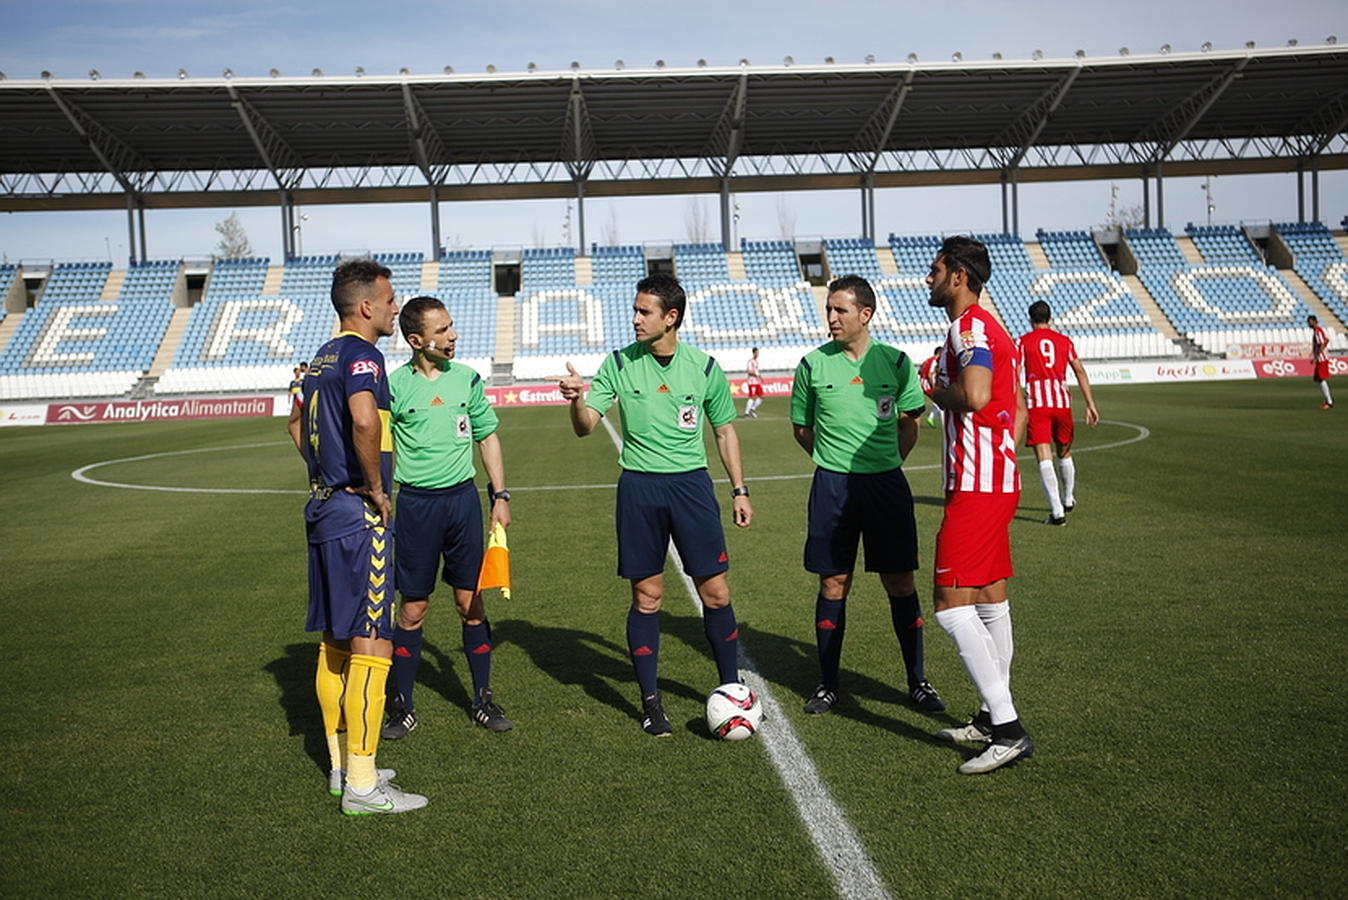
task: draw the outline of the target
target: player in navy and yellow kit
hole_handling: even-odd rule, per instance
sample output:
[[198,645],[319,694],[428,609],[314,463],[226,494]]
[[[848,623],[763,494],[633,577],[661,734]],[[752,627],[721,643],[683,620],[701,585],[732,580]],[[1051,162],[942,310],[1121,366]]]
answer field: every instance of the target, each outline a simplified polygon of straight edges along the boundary
[[423,623],[438,574],[451,587],[462,622],[463,645],[473,685],[472,720],[493,732],[507,732],[513,726],[493,697],[490,681],[493,640],[478,582],[484,554],[481,507],[474,482],[473,445],[478,444],[492,500],[489,528],[512,523],[501,448],[496,434],[498,418],[486,396],[479,373],[453,359],[457,338],[452,318],[440,299],[419,296],[406,302],[400,315],[400,329],[413,351],[412,360],[390,373],[391,415],[398,483],[397,514],[400,530],[396,568],[398,587],[402,595],[394,636],[393,676],[397,685],[383,737],[394,741],[404,737],[417,726],[413,691],[423,645]]
[[714,359],[677,338],[686,307],[686,295],[676,278],[661,273],[638,282],[632,320],[636,342],[605,357],[586,397],[582,378],[568,362],[569,375],[558,380],[563,397],[570,402],[572,428],[579,437],[590,434],[616,400],[620,405],[622,437],[616,518],[620,576],[629,579],[633,598],[626,625],[629,650],[642,695],[642,729],[661,738],[673,732],[657,689],[657,676],[664,561],[671,538],[704,607],[704,629],[717,664],[720,683],[737,682],[738,631],[725,574],[729,564],[719,510],[713,493],[703,441],[704,419],[713,427],[718,452],[732,486],[733,520],[738,527],[747,527],[753,517],[748,488],[744,486],[738,438],[733,425],[736,414],[725,375]]
[[[375,761],[390,666],[394,584],[392,514],[388,490],[392,482],[392,445],[388,422],[390,398],[383,356],[374,343],[379,337],[391,334],[398,309],[388,269],[366,259],[342,263],[334,273],[331,297],[340,319],[340,333],[321,347],[312,362],[287,428],[308,468],[311,494],[304,511],[309,547],[309,602],[306,631],[322,631],[315,685],[331,759],[329,790],[341,794],[341,810],[348,815],[402,812],[426,806],[426,797],[403,792],[389,783],[392,771],[376,769]],[[340,746],[343,721],[346,725],[347,747]]]

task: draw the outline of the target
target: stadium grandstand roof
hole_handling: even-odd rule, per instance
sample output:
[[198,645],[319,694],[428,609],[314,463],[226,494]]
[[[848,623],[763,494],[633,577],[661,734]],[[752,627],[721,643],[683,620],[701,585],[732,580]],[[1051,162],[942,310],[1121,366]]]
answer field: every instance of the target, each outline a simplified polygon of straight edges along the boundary
[[1135,177],[1151,174],[1223,174],[1348,168],[1348,47],[1326,46],[1046,60],[711,67],[383,76],[237,77],[115,78],[0,78],[0,210],[36,210],[276,205],[279,194],[302,204],[422,201],[432,185],[439,200],[572,196],[581,182],[586,196],[718,192],[728,174],[736,191],[981,183]]

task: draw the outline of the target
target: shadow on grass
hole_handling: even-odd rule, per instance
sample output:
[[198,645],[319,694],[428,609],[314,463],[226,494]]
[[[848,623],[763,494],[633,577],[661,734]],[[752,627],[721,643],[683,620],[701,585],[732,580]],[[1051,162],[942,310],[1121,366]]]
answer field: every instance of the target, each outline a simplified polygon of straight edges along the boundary
[[314,689],[314,683],[317,661],[317,643],[297,643],[286,646],[284,655],[264,666],[265,671],[272,675],[281,691],[278,701],[288,723],[290,736],[302,736],[304,751],[326,777],[329,765],[328,750],[324,736],[322,719]]
[[[618,645],[595,633],[573,629],[544,626],[521,620],[504,620],[497,625],[505,639],[523,649],[536,667],[561,684],[578,686],[592,699],[636,719],[640,712],[634,700],[638,693],[626,646]],[[662,677],[658,683],[662,692],[701,700],[702,694],[688,686]],[[631,699],[612,686],[614,682],[630,685]],[[666,632],[673,617],[663,618]]]
[[[893,684],[875,679],[843,667],[840,673],[841,689],[839,700],[827,715],[843,717],[889,732],[907,740],[948,748],[953,745],[934,736],[934,730],[949,725],[963,724],[948,713],[921,713],[909,698],[906,691]],[[784,706],[803,703],[814,691],[818,683],[818,665],[816,649],[813,644],[758,629],[741,622],[740,631],[745,650],[753,657],[760,677],[783,690],[776,698]],[[859,706],[855,698],[863,698],[878,703],[901,706],[926,717],[933,723],[930,729]],[[896,682],[902,678],[897,641],[894,647]]]
[[[429,639],[424,639],[421,659],[417,671],[416,682],[438,693],[450,704],[462,710],[466,715],[470,714],[472,703],[471,678],[466,683],[452,672],[455,658],[466,668],[467,664],[463,656],[462,642],[447,652]],[[389,678],[389,697],[396,695],[397,689],[394,678]],[[458,620],[456,616],[453,627],[458,628]],[[493,644],[497,640],[493,634]]]

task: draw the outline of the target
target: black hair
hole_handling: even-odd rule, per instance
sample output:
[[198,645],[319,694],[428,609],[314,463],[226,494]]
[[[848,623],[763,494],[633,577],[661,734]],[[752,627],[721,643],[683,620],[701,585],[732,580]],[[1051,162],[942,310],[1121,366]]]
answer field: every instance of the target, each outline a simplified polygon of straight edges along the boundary
[[402,305],[399,317],[399,326],[404,338],[413,333],[421,333],[423,325],[425,313],[429,310],[437,308],[445,309],[444,303],[439,299],[428,296],[419,296],[409,300]]
[[947,270],[952,271],[958,269],[965,271],[969,290],[978,295],[990,277],[991,265],[987,249],[983,243],[971,237],[958,235],[945,238],[938,256],[944,259]]
[[366,298],[366,289],[380,278],[391,279],[391,270],[371,259],[354,259],[342,263],[334,270],[331,292],[331,301],[339,316],[346,316],[353,312],[360,300]]
[[686,312],[686,294],[677,278],[667,273],[655,273],[639,281],[635,292],[653,295],[659,298],[662,308],[666,312],[673,310],[677,311],[678,317],[673,327],[676,331],[681,326]]
[[1028,307],[1028,312],[1029,318],[1032,324],[1047,324],[1051,318],[1051,309],[1048,303],[1043,300],[1037,300]]
[[871,285],[864,277],[854,274],[849,274],[840,277],[830,282],[827,289],[829,294],[842,291],[850,292],[856,300],[859,307],[868,308],[874,311],[876,307],[876,299],[874,291]]

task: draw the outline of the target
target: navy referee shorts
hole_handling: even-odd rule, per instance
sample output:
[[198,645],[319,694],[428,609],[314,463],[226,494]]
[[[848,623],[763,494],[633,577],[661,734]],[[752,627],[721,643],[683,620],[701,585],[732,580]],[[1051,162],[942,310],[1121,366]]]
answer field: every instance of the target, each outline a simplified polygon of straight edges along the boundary
[[804,566],[807,571],[821,575],[847,574],[854,571],[859,537],[864,545],[866,571],[889,574],[913,571],[918,568],[918,542],[912,494],[901,468],[870,474],[841,473],[819,468],[815,472],[809,497],[807,538],[804,549]]
[[477,586],[484,553],[483,524],[480,499],[473,481],[469,479],[447,488],[429,489],[400,484],[396,504],[398,535],[395,557],[396,581],[400,592],[406,597],[423,598],[431,596],[435,588],[437,569],[441,569],[441,580],[457,589],[472,590]]
[[728,571],[729,565],[719,507],[714,496],[711,480],[705,468],[685,473],[647,473],[624,470],[619,477],[616,502],[616,524],[618,548],[618,575],[630,581],[663,573],[668,544],[672,539],[682,560],[685,573],[691,577],[704,577]]

